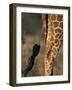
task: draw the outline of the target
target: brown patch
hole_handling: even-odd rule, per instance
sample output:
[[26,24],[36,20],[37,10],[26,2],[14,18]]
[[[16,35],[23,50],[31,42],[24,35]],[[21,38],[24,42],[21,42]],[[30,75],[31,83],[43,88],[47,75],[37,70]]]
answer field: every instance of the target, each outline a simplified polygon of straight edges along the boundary
[[51,20],[56,20],[56,15],[52,15],[51,18]]
[[58,41],[58,39],[55,39],[55,43],[59,42]]
[[42,16],[42,32],[45,32],[46,30],[46,17],[44,13]]
[[44,26],[42,29],[42,32],[45,32],[46,30],[46,28]]
[[59,36],[59,34],[57,34],[56,33],[55,38],[58,38]]
[[58,31],[58,29],[55,29],[55,33],[59,32]]
[[63,38],[63,33],[62,31],[59,35],[59,40],[62,36]]
[[51,71],[47,70],[47,74],[48,73]]
[[52,68],[51,65],[47,71],[48,74],[52,74],[51,73]]
[[61,33],[62,32],[60,28],[56,28],[58,29],[55,29],[55,33],[58,33],[56,32]]
[[53,22],[53,26],[56,27],[58,27],[59,23],[60,22]]
[[55,43],[55,46],[58,47],[59,46],[59,42]]
[[50,63],[50,66],[52,66],[54,62],[54,61],[53,59]]
[[60,26],[63,30],[63,22],[62,23],[61,21]]
[[47,57],[49,61],[50,59],[50,57],[49,56],[51,52],[51,51],[50,49],[47,53]]
[[63,15],[58,15],[57,18],[58,21],[62,21],[63,19]]
[[59,43],[59,39],[55,39],[54,43],[55,47],[58,47]]
[[52,41],[52,46],[54,46],[54,43]]

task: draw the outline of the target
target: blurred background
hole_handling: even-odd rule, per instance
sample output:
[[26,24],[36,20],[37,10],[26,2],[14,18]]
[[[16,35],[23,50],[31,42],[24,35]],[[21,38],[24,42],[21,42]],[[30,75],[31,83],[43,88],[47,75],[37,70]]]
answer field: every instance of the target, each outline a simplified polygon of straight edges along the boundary
[[30,56],[32,55],[32,51],[33,47],[35,44],[39,44],[39,40],[40,42],[40,50],[38,55],[36,56],[33,68],[32,69],[28,74],[27,76],[42,76],[44,72],[44,41],[42,40],[40,40],[40,36],[41,32],[42,28],[41,30],[42,24],[42,19],[41,14],[29,13],[22,13],[22,77],[23,75],[23,74],[28,65]]

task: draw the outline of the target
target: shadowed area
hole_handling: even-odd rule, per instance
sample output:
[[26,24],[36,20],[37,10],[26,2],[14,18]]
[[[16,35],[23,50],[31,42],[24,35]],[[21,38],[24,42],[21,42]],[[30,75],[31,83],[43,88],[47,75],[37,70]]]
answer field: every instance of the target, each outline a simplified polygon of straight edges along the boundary
[[24,72],[24,76],[27,76],[27,73],[32,69],[34,64],[35,58],[38,54],[40,49],[40,45],[35,44],[33,47],[32,52],[32,54],[30,58],[29,57],[29,62],[27,67]]
[[[43,40],[40,40],[40,34],[41,34],[42,26],[42,16],[41,18],[42,15],[41,14],[27,13],[22,13],[22,67],[21,65],[22,69],[22,77],[25,76],[29,76],[27,77],[32,76],[42,76],[44,73],[44,41]],[[39,43],[39,39],[40,41],[40,45]]]

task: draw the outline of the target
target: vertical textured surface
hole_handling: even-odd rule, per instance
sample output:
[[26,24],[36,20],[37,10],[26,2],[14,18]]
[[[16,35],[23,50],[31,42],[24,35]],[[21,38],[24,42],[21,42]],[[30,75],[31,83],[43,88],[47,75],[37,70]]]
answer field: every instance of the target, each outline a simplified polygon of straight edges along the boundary
[[[61,53],[63,53],[63,49],[60,48],[61,46],[62,48],[63,42],[63,15],[55,14],[48,14],[48,32],[47,36],[46,49],[45,64],[45,75],[49,75],[54,74],[59,75],[64,73],[62,72],[63,70],[62,66],[63,68],[63,61],[62,63],[63,59],[63,58],[60,58],[60,54],[61,54],[62,57],[63,57]],[[60,49],[61,49],[61,51],[59,54]],[[60,63],[61,60],[61,65]],[[57,61],[57,65],[56,63]],[[59,64],[59,68],[58,66]]]
[[36,44],[40,44],[40,49],[39,53],[35,58],[33,68],[29,71],[27,75],[28,77],[31,76],[43,76],[44,74],[44,38],[43,40],[44,36],[43,38],[44,34],[43,36],[44,33],[43,33],[45,29],[43,28],[46,28],[45,23],[43,21],[45,17],[41,17],[43,16],[40,14],[26,13],[22,13],[22,37],[23,35],[22,40],[22,76],[24,76],[24,72],[27,67],[29,66],[29,61],[30,63],[29,58],[31,57],[32,53],[33,46]]

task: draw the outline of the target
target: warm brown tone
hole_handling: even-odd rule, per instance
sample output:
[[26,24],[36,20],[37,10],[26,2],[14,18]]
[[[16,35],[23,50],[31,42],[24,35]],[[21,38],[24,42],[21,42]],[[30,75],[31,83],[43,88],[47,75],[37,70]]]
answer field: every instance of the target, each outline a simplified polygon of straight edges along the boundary
[[[70,81],[70,7],[60,6],[55,6],[41,5],[33,5],[23,4],[19,4],[15,3],[17,4],[10,4],[10,75],[9,84],[12,86],[24,86],[33,85],[37,85],[52,84],[56,84],[65,83],[69,83]],[[16,26],[16,22],[17,24],[16,19],[16,8],[18,7],[24,7],[22,8],[27,7],[44,8],[49,9],[47,8],[54,9],[58,9],[67,10],[68,12],[68,79],[66,80],[58,81],[52,82],[54,81],[48,82],[50,81],[46,82],[47,81],[44,82],[40,82],[42,81],[33,83],[32,82],[26,83],[17,83],[16,80],[17,76],[16,78],[16,68],[17,70],[16,65],[16,32],[17,34]]]
[[[45,75],[51,75],[53,71],[54,67],[54,63],[57,61],[55,61],[57,56],[59,53],[60,47],[62,46],[63,40],[63,27],[62,29],[63,25],[63,15],[58,15],[54,14],[56,15],[50,14],[48,16],[48,31],[46,44],[46,48],[45,61]],[[59,73],[57,74],[63,74],[61,73],[63,72]]]

